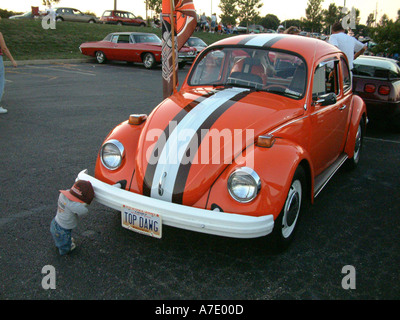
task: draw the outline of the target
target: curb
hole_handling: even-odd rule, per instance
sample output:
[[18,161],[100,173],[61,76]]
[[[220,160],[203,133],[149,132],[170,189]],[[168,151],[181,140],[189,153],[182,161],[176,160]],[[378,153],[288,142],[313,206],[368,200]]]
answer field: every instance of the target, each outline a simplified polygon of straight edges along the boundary
[[[29,65],[36,65],[55,64],[76,63],[84,63],[93,61],[90,59],[84,58],[82,59],[59,59],[39,60],[16,60],[18,66]],[[7,66],[12,66],[12,65],[11,61],[4,61],[4,66],[9,67]]]

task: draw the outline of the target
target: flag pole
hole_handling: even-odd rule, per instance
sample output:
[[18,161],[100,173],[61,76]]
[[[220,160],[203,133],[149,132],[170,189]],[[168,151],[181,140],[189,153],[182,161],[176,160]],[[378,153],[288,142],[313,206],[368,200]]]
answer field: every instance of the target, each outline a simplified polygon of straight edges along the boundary
[[174,4],[174,0],[171,0],[170,3],[170,9],[171,13],[170,17],[171,23],[171,37],[172,57],[173,77],[173,92],[176,92],[176,54],[175,47],[176,49],[175,42],[175,31],[174,12],[175,8]]

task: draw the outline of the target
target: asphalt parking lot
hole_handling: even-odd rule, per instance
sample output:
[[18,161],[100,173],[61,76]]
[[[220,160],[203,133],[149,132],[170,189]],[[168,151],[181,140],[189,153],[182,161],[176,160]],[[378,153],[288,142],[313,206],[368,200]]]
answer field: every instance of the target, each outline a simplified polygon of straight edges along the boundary
[[[369,126],[360,165],[355,171],[340,170],[321,193],[314,204],[303,217],[296,240],[287,251],[277,254],[270,250],[265,239],[239,240],[194,233],[169,227],[164,228],[161,241],[134,233],[121,227],[119,214],[96,203],[91,204],[89,215],[83,218],[74,234],[78,248],[68,256],[60,257],[54,248],[49,230],[50,223],[55,214],[59,189],[69,188],[80,171],[86,168],[93,173],[97,153],[104,138],[115,125],[125,120],[132,113],[149,113],[162,99],[161,68],[146,71],[141,65],[81,63],[83,64],[27,65],[16,68],[6,67],[6,89],[2,104],[10,113],[0,116],[1,156],[0,179],[0,299],[181,299],[185,300],[210,299],[223,300],[330,299],[334,300],[377,299],[400,299],[399,267],[400,257],[400,172],[400,134],[381,125],[373,124]],[[52,266],[56,272],[55,289],[43,289],[42,282],[46,274],[42,272],[44,266]],[[346,265],[355,269],[355,288],[343,289],[342,281],[346,274],[341,272]],[[186,67],[178,73],[181,82],[189,69]]]

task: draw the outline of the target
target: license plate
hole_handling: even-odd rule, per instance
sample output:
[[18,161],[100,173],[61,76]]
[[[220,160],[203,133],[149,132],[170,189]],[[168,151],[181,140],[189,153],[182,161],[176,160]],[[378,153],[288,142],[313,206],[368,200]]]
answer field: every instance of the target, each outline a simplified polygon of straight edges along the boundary
[[148,212],[138,209],[124,205],[122,206],[121,215],[122,227],[126,228],[133,231],[146,235],[157,238],[161,238],[162,234],[162,220],[160,215],[153,213]]

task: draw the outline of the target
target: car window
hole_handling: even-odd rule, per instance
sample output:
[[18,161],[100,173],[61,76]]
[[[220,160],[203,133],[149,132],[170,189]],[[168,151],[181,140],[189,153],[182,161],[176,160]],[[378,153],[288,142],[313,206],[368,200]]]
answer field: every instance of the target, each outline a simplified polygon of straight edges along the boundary
[[306,88],[307,70],[304,60],[299,56],[293,53],[277,52],[262,48],[234,47],[222,48],[207,50],[201,54],[190,74],[188,81],[189,85],[196,85],[231,86],[244,87],[286,96],[296,99],[303,97]]
[[355,75],[374,78],[391,79],[400,79],[400,69],[398,65],[390,60],[382,59],[378,59],[358,57],[354,62],[354,66],[353,73]]
[[339,93],[338,70],[338,60],[334,60],[330,59],[322,62],[318,65],[314,73],[313,85],[312,94],[313,98],[319,97],[328,93],[335,93],[337,96]]
[[154,34],[141,34],[139,35],[133,35],[134,41],[134,42],[139,43],[161,43],[161,41],[159,37]]
[[77,15],[81,15],[82,14],[79,10],[75,9],[73,9],[72,12],[72,14]]
[[135,16],[133,14],[129,13],[128,16],[129,19],[135,19]]
[[118,39],[118,43],[129,43],[129,39],[130,35],[128,34],[121,34],[123,35],[119,35]]
[[107,17],[111,16],[111,11],[105,11],[103,14],[104,17]]
[[343,91],[345,92],[349,89],[351,88],[351,78],[350,71],[348,65],[343,57],[342,56],[340,61],[343,77]]
[[111,42],[116,43],[118,42],[118,39],[119,35],[113,35],[111,39]]

